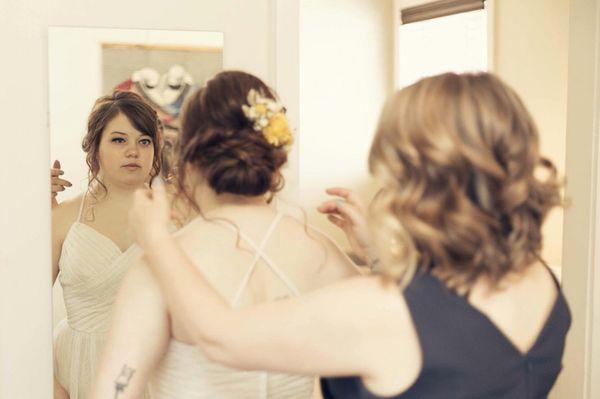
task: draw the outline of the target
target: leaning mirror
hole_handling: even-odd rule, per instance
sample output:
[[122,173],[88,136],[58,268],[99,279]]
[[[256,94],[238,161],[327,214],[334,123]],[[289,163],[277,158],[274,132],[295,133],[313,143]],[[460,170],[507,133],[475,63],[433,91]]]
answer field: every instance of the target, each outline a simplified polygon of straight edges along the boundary
[[[218,32],[168,31],[50,27],[48,34],[49,68],[49,115],[52,168],[62,170],[53,200],[53,277],[56,282],[53,290],[55,375],[61,387],[74,397],[86,397],[109,322],[110,308],[128,258],[135,256],[124,232],[125,227],[103,216],[101,206],[94,208],[94,200],[86,201],[86,195],[96,198],[88,183],[92,163],[83,150],[83,139],[89,132],[88,124],[92,110],[100,106],[96,101],[103,96],[112,95],[115,91],[136,93],[124,95],[145,110],[138,121],[129,115],[119,120],[119,114],[107,116],[117,128],[103,128],[100,137],[111,134],[110,145],[130,140],[146,145],[146,141],[152,143],[151,170],[168,178],[172,170],[180,127],[180,116],[185,99],[223,67],[223,34]],[[55,211],[68,208],[69,201],[82,203],[79,212]],[[153,137],[148,136],[144,123],[151,114]],[[125,165],[133,176],[141,166],[132,164],[138,162],[135,158],[131,165]],[[103,167],[119,163],[105,153]],[[68,223],[55,223],[57,218],[68,218]],[[154,168],[158,156],[162,162],[162,167]],[[97,151],[102,154],[102,137]],[[155,145],[151,142],[163,141],[163,145]],[[145,171],[145,181],[151,176]]]

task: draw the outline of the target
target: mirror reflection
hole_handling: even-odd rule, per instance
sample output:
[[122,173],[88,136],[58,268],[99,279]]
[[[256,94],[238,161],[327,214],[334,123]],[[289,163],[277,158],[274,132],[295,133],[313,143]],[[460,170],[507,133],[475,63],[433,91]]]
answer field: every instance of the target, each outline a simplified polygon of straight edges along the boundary
[[175,170],[183,104],[204,82],[223,68],[223,34],[215,32],[161,31],[51,27],[49,31],[49,71],[51,156],[54,161],[51,170],[53,215],[52,219],[53,281],[59,280],[53,291],[54,317],[55,397],[88,398],[110,321],[110,311],[121,279],[139,254],[127,225],[127,215],[135,189],[148,186],[152,177],[161,176],[166,180],[172,179]]

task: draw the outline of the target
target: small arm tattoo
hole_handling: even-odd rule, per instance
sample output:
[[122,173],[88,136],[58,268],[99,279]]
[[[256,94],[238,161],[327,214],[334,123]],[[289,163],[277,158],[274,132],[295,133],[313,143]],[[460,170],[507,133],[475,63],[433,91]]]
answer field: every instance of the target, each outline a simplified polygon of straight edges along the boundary
[[122,393],[128,385],[132,377],[136,370],[132,368],[125,364],[122,369],[119,375],[115,381],[115,394],[114,399],[117,399],[120,393]]

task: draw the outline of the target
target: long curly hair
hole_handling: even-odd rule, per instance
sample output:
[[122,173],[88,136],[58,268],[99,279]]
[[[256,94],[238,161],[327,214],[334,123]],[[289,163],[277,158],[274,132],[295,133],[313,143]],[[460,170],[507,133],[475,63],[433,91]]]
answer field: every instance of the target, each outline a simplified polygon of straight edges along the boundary
[[498,78],[489,73],[463,74],[447,73],[424,79],[395,93],[385,105],[370,152],[369,165],[372,173],[383,178],[385,187],[372,205],[373,228],[382,258],[382,273],[405,286],[417,271],[432,272],[453,289],[468,290],[478,278],[484,276],[496,285],[509,272],[523,270],[540,258],[542,242],[541,225],[552,207],[562,205],[561,186],[555,166],[539,154],[539,138],[536,126],[518,95]]

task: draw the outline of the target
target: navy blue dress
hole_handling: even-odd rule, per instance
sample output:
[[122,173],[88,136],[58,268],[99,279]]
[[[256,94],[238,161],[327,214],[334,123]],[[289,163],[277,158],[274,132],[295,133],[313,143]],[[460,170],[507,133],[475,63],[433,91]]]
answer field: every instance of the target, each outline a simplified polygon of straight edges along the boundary
[[[436,278],[427,272],[417,275],[405,290],[404,295],[418,335],[423,356],[422,370],[414,384],[405,392],[387,399],[529,399],[546,398],[561,371],[565,337],[570,326],[571,318],[569,308],[557,282],[558,294],[550,314],[533,347],[525,354],[521,353],[487,316],[468,303],[467,299],[456,294],[448,289]],[[366,388],[359,377],[323,378],[321,384],[324,399],[382,399]]]

